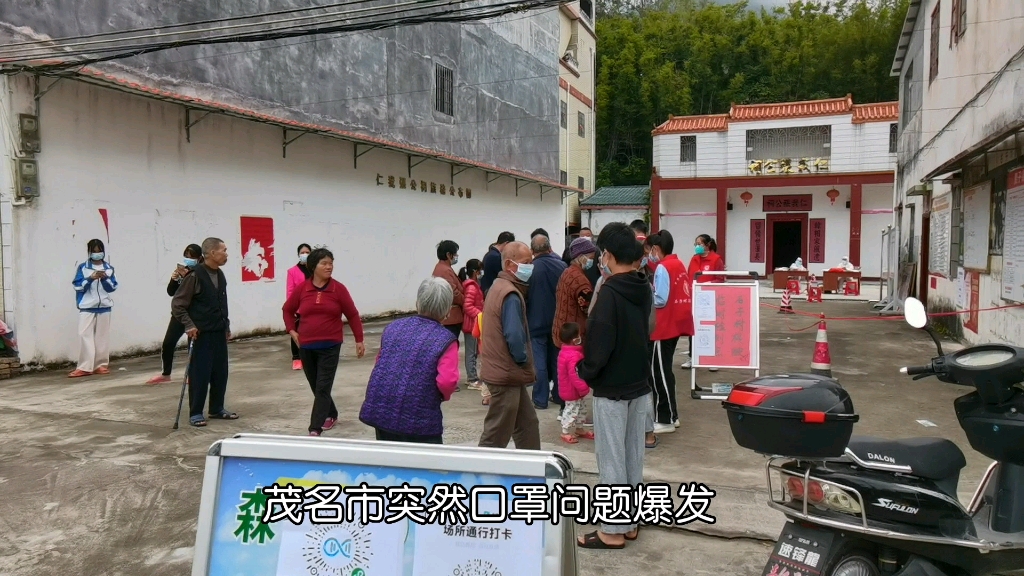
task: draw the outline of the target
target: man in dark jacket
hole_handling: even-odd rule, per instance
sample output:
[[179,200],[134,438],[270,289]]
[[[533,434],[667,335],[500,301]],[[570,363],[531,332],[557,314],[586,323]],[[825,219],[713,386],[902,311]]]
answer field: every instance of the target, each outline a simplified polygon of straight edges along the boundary
[[487,253],[482,260],[483,270],[483,274],[480,279],[481,288],[485,296],[493,283],[499,272],[502,272],[502,263],[501,252],[508,243],[515,241],[515,237],[512,232],[506,231],[500,233],[495,244],[491,245]]
[[[595,265],[583,271],[590,282],[592,288],[596,287],[596,283],[600,279],[601,275],[599,267]],[[562,259],[567,265],[571,265],[572,258],[570,256],[571,239],[562,255]],[[593,235],[591,229],[587,227],[582,227],[578,235],[579,238],[588,238],[593,240]],[[599,252],[595,259],[596,259],[600,256]]]
[[[583,361],[578,365],[578,373],[593,389],[595,448],[600,478],[599,485],[636,485],[643,482],[643,469],[645,425],[650,403],[649,367],[648,362],[649,320],[653,299],[650,283],[636,272],[643,255],[643,248],[632,230],[624,223],[612,223],[602,229],[597,242],[602,251],[602,267],[607,276],[588,319]],[[586,535],[577,542],[583,548],[621,547],[626,537],[635,538],[638,524],[601,524],[598,531]]]
[[551,400],[561,407],[565,404],[558,395],[557,360],[559,351],[552,340],[552,328],[556,307],[556,289],[560,278],[567,266],[552,250],[549,239],[546,235],[538,234],[531,241],[534,268],[530,282],[527,303],[527,315],[537,377],[531,396],[536,409],[547,409],[550,395]]
[[180,284],[172,300],[172,315],[185,326],[187,335],[192,341],[192,356],[188,372],[189,388],[190,422],[193,426],[206,426],[203,410],[209,390],[209,419],[237,419],[238,415],[225,409],[224,402],[228,377],[228,356],[227,343],[231,338],[226,281],[226,277],[221,268],[227,261],[227,251],[225,243],[217,238],[208,238],[202,242],[203,261]]

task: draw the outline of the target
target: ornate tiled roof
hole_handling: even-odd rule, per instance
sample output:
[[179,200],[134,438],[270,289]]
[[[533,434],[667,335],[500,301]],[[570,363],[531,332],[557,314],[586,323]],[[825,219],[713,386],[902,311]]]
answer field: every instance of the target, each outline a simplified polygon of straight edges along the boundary
[[873,103],[869,104],[854,104],[850,94],[845,97],[810,101],[781,103],[739,105],[732,105],[729,114],[671,117],[653,131],[653,135],[718,131],[727,131],[729,122],[761,121],[851,114],[853,123],[893,121],[898,118],[898,102]]

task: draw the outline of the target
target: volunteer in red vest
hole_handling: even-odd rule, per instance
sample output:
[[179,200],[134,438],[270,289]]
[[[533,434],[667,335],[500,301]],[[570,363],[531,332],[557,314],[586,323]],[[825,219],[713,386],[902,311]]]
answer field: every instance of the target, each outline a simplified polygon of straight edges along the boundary
[[714,275],[707,275],[697,278],[697,272],[721,271],[725,270],[724,260],[717,253],[717,245],[714,239],[706,234],[700,234],[694,241],[694,255],[689,263],[688,273],[690,277],[699,283],[722,281],[723,277],[717,277]]
[[676,395],[676,382],[671,363],[680,337],[694,335],[690,280],[686,267],[673,252],[674,241],[668,230],[662,230],[649,237],[651,248],[649,259],[656,264],[654,279],[654,306],[656,310],[655,328],[650,337],[653,344],[653,353],[651,357],[651,369],[654,375],[655,422],[654,427],[655,434],[672,433],[679,424]]

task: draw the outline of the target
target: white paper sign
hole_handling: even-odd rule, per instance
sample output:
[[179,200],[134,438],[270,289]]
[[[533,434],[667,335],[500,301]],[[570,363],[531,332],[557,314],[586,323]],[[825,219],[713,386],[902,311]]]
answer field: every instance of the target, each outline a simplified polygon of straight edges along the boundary
[[715,339],[715,325],[702,325],[696,327],[694,339],[693,352],[695,356],[714,356],[716,352]]
[[959,267],[957,273],[957,307],[960,309],[966,309],[966,291],[965,280],[966,282],[965,270],[963,267]]
[[716,321],[716,296],[714,292],[698,290],[694,295],[693,304],[693,318],[694,322],[711,321]]

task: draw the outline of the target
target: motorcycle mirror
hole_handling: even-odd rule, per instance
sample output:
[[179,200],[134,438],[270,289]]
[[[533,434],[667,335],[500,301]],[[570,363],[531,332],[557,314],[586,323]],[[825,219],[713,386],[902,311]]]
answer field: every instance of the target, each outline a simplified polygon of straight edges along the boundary
[[904,302],[904,314],[906,322],[914,328],[921,329],[927,326],[928,320],[927,313],[923,303],[919,300],[909,296]]

